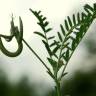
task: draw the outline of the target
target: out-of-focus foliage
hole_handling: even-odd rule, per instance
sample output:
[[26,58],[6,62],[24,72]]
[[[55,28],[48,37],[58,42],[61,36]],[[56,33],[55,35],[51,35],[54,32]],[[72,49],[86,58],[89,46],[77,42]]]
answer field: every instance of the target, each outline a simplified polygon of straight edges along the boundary
[[[88,96],[96,96],[96,82],[95,84],[96,79],[95,77],[96,73],[95,71],[88,73],[85,74],[80,72],[77,72],[74,77],[71,78],[73,79],[70,79],[64,82],[64,87],[62,87],[62,95],[60,90],[61,86],[61,79],[66,75],[65,70],[68,63],[74,51],[77,47],[80,42],[87,31],[92,23],[95,18],[96,20],[96,2],[92,8],[90,5],[86,4],[84,7],[85,12],[79,13],[78,12],[76,16],[74,13],[71,20],[69,16],[68,15],[67,20],[64,21],[64,26],[62,25],[60,25],[61,32],[57,32],[59,40],[55,40],[54,37],[56,36],[48,37],[47,38],[47,33],[52,30],[51,29],[50,26],[47,30],[45,27],[50,23],[44,20],[47,18],[42,16],[44,15],[40,15],[40,10],[39,12],[31,10],[30,8],[30,10],[37,18],[39,21],[38,23],[44,32],[43,33],[39,32],[36,31],[35,34],[37,34],[43,38],[42,42],[43,42],[45,46],[47,51],[49,54],[48,61],[51,65],[53,69],[52,73],[49,67],[47,67],[47,66],[43,61],[28,44],[23,38],[20,38],[21,42],[23,40],[24,42],[34,54],[42,63],[47,69],[48,74],[54,79],[56,85],[54,89],[55,91],[50,93],[50,91],[48,96]],[[27,78],[25,77],[22,78],[19,83],[16,84],[16,85],[9,83],[7,76],[1,70],[0,77],[0,96],[37,96],[36,93],[37,89],[35,92],[34,89],[35,89],[34,86],[30,86]],[[17,53],[11,53],[5,49],[3,45],[2,40],[0,40],[1,41],[0,46],[1,44],[0,48],[3,53],[8,56],[11,57],[17,56]],[[64,66],[60,76],[59,78],[58,73],[62,66]],[[0,35],[0,37],[2,37],[6,39],[6,37],[5,35]],[[52,38],[53,42],[52,41],[50,45],[49,43],[49,40],[51,40]],[[21,48],[19,52],[18,49],[16,52],[22,53],[20,52],[22,51]],[[61,53],[59,54],[58,55],[58,50]],[[55,47],[52,49],[53,45]],[[7,39],[11,36],[7,36],[8,37]],[[13,35],[16,36],[16,34]],[[8,41],[10,41],[11,40],[7,40]],[[18,45],[20,43],[19,41]],[[65,31],[66,29],[66,33]],[[13,27],[14,29],[14,26]],[[23,37],[23,34],[22,35]],[[94,53],[94,50],[93,51]]]
[[[79,13],[79,12],[76,14],[72,14],[74,15],[70,18],[68,15],[67,19],[64,20],[64,25],[60,24],[60,32],[57,32],[57,33],[59,40],[55,39],[55,36],[51,35],[53,36],[49,37],[48,34],[52,29],[51,27],[48,27],[49,22],[46,19],[41,13],[41,11],[35,11],[31,9],[30,10],[38,20],[37,24],[41,27],[42,31],[35,31],[34,33],[42,37],[42,42],[44,43],[47,53],[48,51],[49,57],[48,55],[47,59],[53,70],[51,71],[49,67],[43,62],[42,62],[41,58],[39,58],[38,54],[35,54],[42,63],[46,68],[48,73],[53,79],[54,80],[56,85],[54,87],[56,94],[54,96],[62,96],[60,88],[61,88],[61,82],[62,78],[68,73],[65,73],[65,70],[74,52],[74,51],[77,47],[85,35],[91,25],[96,17],[96,3],[91,7],[90,5],[86,4],[84,7],[84,12]],[[61,74],[59,76],[58,73],[59,73],[61,68],[62,68]],[[51,95],[52,96],[53,96],[53,94]],[[51,39],[51,43],[50,41]]]
[[79,72],[76,72],[74,76],[68,80],[67,79],[64,83],[64,85],[62,89],[63,96],[67,96],[65,95],[72,96],[96,96],[96,69],[93,70],[93,71],[85,73],[81,72],[77,71]]
[[[81,68],[81,71],[79,71],[75,72],[74,76],[73,76],[69,79],[65,80],[63,83],[62,92],[63,96],[68,96],[66,95],[71,96],[96,96],[96,69],[94,65],[96,65],[96,64],[92,65],[94,64],[90,65],[93,66],[93,69],[91,66],[90,71],[84,72],[83,73]],[[91,55],[92,57],[96,57],[96,49],[95,51],[96,47],[96,44],[94,38],[87,38],[89,39],[84,42],[84,43],[88,53],[89,58]],[[90,64],[93,62],[95,63],[95,61],[93,58],[92,60],[88,58],[87,57],[84,62],[88,61],[86,60],[89,59],[91,61]],[[87,68],[86,66],[85,70]],[[95,37],[95,32],[94,35]]]
[[[75,73],[75,75],[69,79],[68,79],[65,81],[64,81],[62,89],[62,92],[63,96],[96,96],[96,69],[95,69],[91,71],[86,73],[80,72],[79,71]],[[29,86],[31,85],[28,81],[27,77],[22,77],[20,81],[18,82],[20,83],[14,84],[16,85],[10,83],[8,80],[8,78],[6,74],[6,73],[3,72],[5,71],[0,70],[0,96],[42,96],[40,95],[35,94],[37,93],[37,90],[33,87],[35,86]],[[96,53],[95,50],[95,41],[89,39],[89,40],[85,42],[86,45],[88,49],[88,51],[91,57],[91,55],[92,55],[96,56],[95,53]],[[56,96],[55,93],[54,91],[53,93],[53,89],[50,93],[49,91],[45,96]]]
[[8,79],[6,74],[1,70],[0,71],[0,96],[36,96],[34,93],[34,91],[32,87],[34,86],[30,86],[28,81],[27,77],[22,77],[22,79],[18,82],[20,83],[14,84],[10,83]]
[[[96,36],[93,38],[91,38],[85,41],[85,44],[86,48],[90,54],[95,55],[96,55],[96,40],[93,39],[96,38]],[[94,35],[96,34],[95,32]]]

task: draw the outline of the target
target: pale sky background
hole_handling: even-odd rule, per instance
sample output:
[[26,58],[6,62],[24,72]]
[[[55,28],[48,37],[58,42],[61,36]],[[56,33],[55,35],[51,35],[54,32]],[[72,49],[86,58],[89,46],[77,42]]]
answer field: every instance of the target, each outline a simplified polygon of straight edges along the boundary
[[[15,19],[15,24],[18,24],[18,16],[21,16],[22,19],[24,24],[24,37],[31,47],[36,50],[39,55],[40,53],[40,57],[44,58],[45,61],[47,59],[43,57],[47,56],[46,55],[46,52],[43,50],[45,50],[40,40],[42,39],[37,36],[38,35],[33,34],[33,32],[40,29],[37,25],[36,23],[37,21],[36,19],[29,10],[29,8],[32,8],[34,10],[41,10],[43,15],[45,15],[48,19],[50,22],[50,26],[51,24],[54,28],[53,29],[53,34],[57,32],[59,29],[59,24],[62,23],[63,23],[64,18],[69,15],[71,16],[73,13],[78,12],[78,11],[83,9],[84,4],[88,3],[89,5],[93,4],[96,0],[0,0],[0,34],[9,34],[10,29],[10,25],[11,15],[13,12]],[[20,77],[22,73],[23,75],[25,74],[29,75],[31,79],[34,78],[37,82],[41,80],[46,83],[51,85],[50,82],[51,80],[49,76],[47,75],[46,70],[39,61],[33,54],[31,54],[30,50],[24,44],[24,49],[21,55],[15,58],[10,58],[2,54],[2,52],[0,52],[0,66],[1,68],[6,69],[6,72],[10,75],[8,75],[10,80],[11,77],[11,81],[13,81],[19,77]],[[77,62],[82,63],[83,62],[79,62],[78,57],[79,59],[81,58],[82,60],[85,55],[86,57],[85,50],[81,47],[79,47],[75,53],[72,60],[69,62],[71,62],[68,67],[67,69],[69,72],[70,75],[70,70],[72,71],[77,70],[80,66],[79,64],[75,65],[73,64],[79,63]],[[17,46],[14,47],[14,40],[9,44],[10,43],[6,43],[7,48],[12,50],[13,49]],[[80,48],[82,49],[79,49]],[[77,61],[76,60],[77,58]]]

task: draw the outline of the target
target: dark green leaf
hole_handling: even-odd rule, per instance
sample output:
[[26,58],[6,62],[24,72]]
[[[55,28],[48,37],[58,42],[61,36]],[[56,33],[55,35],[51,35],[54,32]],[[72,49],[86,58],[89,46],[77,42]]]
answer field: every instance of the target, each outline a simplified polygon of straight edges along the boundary
[[66,59],[68,62],[70,54],[69,53],[69,49],[67,49],[66,54]]
[[51,65],[56,67],[57,66],[57,62],[54,60],[50,58],[47,58],[49,62]]
[[64,28],[60,23],[60,27],[63,34],[65,37],[65,32]]
[[60,59],[64,56],[65,52],[64,51],[61,55]]
[[93,9],[90,5],[86,4],[84,7],[91,10],[92,12],[93,10]]
[[76,25],[76,21],[75,14],[73,14],[73,21],[74,25]]
[[70,17],[68,15],[67,19],[68,17],[68,21],[71,28],[72,27],[72,23]]
[[86,27],[82,25],[80,28],[79,36],[82,38],[84,32],[86,28],[84,28]]
[[75,32],[76,36],[76,40],[78,44],[79,43],[79,39],[82,38],[82,37],[84,33],[85,27],[81,26],[80,29],[80,31],[79,32]]
[[59,45],[59,40],[58,42],[54,40],[54,42],[49,46],[51,47],[55,45]]
[[49,23],[47,20],[44,24],[45,28]]
[[50,37],[49,36],[48,40],[53,39],[56,37],[54,36]]
[[63,59],[67,62],[68,61],[66,57],[67,56],[63,56]]
[[64,64],[63,60],[60,60],[58,66],[58,72],[59,70]]
[[52,28],[50,28],[45,31],[48,32],[52,30]]
[[61,42],[63,41],[62,38],[61,34],[58,32],[58,36]]
[[96,13],[96,3],[94,3],[94,10]]
[[46,20],[46,17],[43,17],[42,19],[43,21]]
[[69,49],[67,49],[65,53],[65,55],[63,55],[63,59],[67,62],[68,62],[70,54],[69,53]]
[[29,9],[36,17],[38,20],[42,20],[41,19],[40,15],[39,17],[40,11],[39,12],[35,11],[34,11],[31,9]]
[[48,44],[43,40],[42,41],[44,44],[47,50],[47,51],[51,57],[52,53],[51,50]]
[[74,51],[76,47],[76,43],[75,38],[72,43],[72,50]]
[[36,34],[44,38],[45,39],[47,38],[40,32],[33,32]]
[[58,60],[58,57],[55,53],[54,55]]
[[[23,38],[23,23],[21,17],[19,17],[20,27],[19,26],[20,30],[20,33],[18,37],[19,37],[21,42],[22,39],[20,38]],[[13,26],[14,28],[14,24],[13,22]],[[12,18],[13,18],[13,17],[12,16]],[[21,34],[21,35],[20,36],[20,34]]]
[[79,41],[80,36],[80,32],[78,32],[76,36],[76,39],[75,40],[77,44],[78,44],[80,40]]
[[51,48],[53,46],[57,44],[54,42],[51,44],[50,45]]
[[40,17],[40,19],[44,16],[42,15],[38,16]]
[[48,58],[47,58],[53,69],[55,72],[55,70],[57,66],[57,62],[55,60]]
[[65,27],[68,32],[69,28],[67,20],[65,20]]
[[45,32],[45,29],[42,23],[38,22],[37,24],[41,27],[44,32]]
[[63,73],[61,78],[68,74],[68,72],[64,73]]
[[30,8],[29,10],[34,14],[34,11]]
[[78,11],[77,16],[78,23],[80,23],[80,13]]
[[52,53],[54,54],[59,50],[60,46],[61,45],[57,46],[53,49]]
[[90,11],[85,7],[84,6],[84,10],[89,14],[92,15]]
[[83,12],[82,13],[82,22],[86,17],[87,15]]
[[42,13],[40,12],[42,11],[38,11],[38,14]]
[[[86,23],[83,24],[84,26],[89,26],[89,21],[91,24],[90,19],[92,15],[88,14],[84,21]],[[87,28],[88,28],[89,27],[87,27]],[[84,27],[84,29],[85,29],[85,28]]]
[[54,40],[54,42],[55,42],[58,47],[60,42],[55,40]]

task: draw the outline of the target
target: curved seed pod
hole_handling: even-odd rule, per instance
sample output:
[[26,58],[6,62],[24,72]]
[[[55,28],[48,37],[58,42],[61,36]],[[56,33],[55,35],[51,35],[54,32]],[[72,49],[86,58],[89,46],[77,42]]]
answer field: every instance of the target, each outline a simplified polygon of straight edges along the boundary
[[[10,32],[11,32],[10,36],[2,35],[0,35],[0,49],[2,52],[3,53],[7,56],[11,57],[15,57],[19,55],[20,55],[21,51],[22,53],[23,45],[22,41],[23,37],[23,24],[21,19],[19,16],[20,26],[20,33],[17,29],[19,28],[15,26],[14,25],[13,16],[12,18],[11,24],[11,28]],[[7,50],[3,44],[1,37],[2,38],[3,38],[8,41],[8,42],[12,40],[12,39],[14,36],[18,44],[18,48],[15,52],[11,52]],[[17,31],[18,31],[18,32],[17,33]],[[18,35],[18,33],[19,33],[19,34]]]

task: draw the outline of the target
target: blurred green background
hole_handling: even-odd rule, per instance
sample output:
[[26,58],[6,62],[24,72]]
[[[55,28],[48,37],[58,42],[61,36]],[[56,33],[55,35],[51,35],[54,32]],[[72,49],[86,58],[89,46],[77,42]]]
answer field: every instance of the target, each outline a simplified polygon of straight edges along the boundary
[[[4,56],[0,51],[0,96],[49,96],[54,95],[54,83],[52,79],[47,75],[46,70],[35,57],[36,56],[30,55],[31,53],[26,47],[24,44],[24,48],[23,52],[19,57],[15,58],[11,58]],[[3,33],[11,27],[7,26],[5,28],[5,25],[9,25],[10,24],[6,22],[7,18],[9,23],[10,20],[6,14],[10,14],[6,12],[8,12],[12,9],[9,9],[12,7],[13,12],[17,15],[17,14],[21,15],[24,22],[25,30],[24,37],[27,41],[31,41],[33,42],[28,42],[38,53],[43,58],[45,58],[46,54],[42,45],[40,41],[39,43],[40,39],[36,41],[33,40],[38,39],[38,37],[32,37],[34,35],[31,33],[39,29],[35,24],[36,23],[34,17],[31,17],[34,19],[30,19],[31,15],[27,12],[29,7],[30,8],[39,9],[43,11],[46,17],[47,15],[49,20],[51,21],[54,28],[54,35],[57,30],[59,30],[59,25],[64,19],[67,15],[72,15],[74,11],[75,12],[80,11],[82,10],[82,6],[87,3],[92,5],[92,3],[96,1],[94,0],[74,0],[70,3],[69,4],[70,0],[43,0],[38,1],[38,0],[33,1],[29,0],[16,0],[11,0],[5,4],[5,1],[3,1],[4,5],[4,8],[0,8],[0,11],[4,10],[5,11],[1,14],[0,21],[1,21],[0,25],[4,26],[4,27],[0,28],[0,35],[2,30]],[[61,91],[63,95],[64,96],[96,96],[96,29],[96,20],[95,20],[90,28],[89,28],[88,32],[76,50],[67,67],[66,72],[68,72],[68,75],[66,75],[62,82],[62,87]],[[3,19],[5,19],[4,24],[1,24]],[[60,11],[63,6],[64,11]],[[10,3],[11,7],[7,6]],[[59,12],[55,12],[56,9]],[[30,20],[32,20],[32,25],[30,21]],[[42,48],[38,50],[38,47]],[[1,1],[0,5],[1,4],[3,6]],[[17,9],[17,5],[19,6]],[[53,7],[54,4],[54,9]],[[6,5],[7,7],[5,8]]]
[[[84,57],[84,61],[83,64],[81,64],[84,68],[85,69],[80,69],[72,73],[71,73],[72,75],[66,77],[66,75],[63,82],[62,83],[62,92],[63,96],[96,96],[96,58],[95,60],[96,56],[96,41],[92,39],[88,38],[88,40],[86,40],[83,42],[86,48],[87,53],[86,53],[87,55],[85,59]],[[12,83],[8,78],[8,76],[5,71],[4,72],[2,68],[1,67],[0,74],[0,96],[50,96],[50,93],[53,96],[54,94],[54,90],[52,89],[48,90],[50,91],[43,92],[46,93],[42,95],[38,94],[39,91],[37,87],[38,87],[42,86],[43,82],[40,86],[40,84],[36,85],[31,82],[30,81],[27,75],[26,77],[25,75],[21,77],[18,81],[19,82]],[[86,63],[90,64],[90,67],[85,66],[84,63]],[[47,88],[49,87],[47,86],[46,86]],[[43,91],[43,90],[41,91],[42,93]],[[70,72],[68,73],[70,74]],[[95,36],[95,33],[94,34]]]

